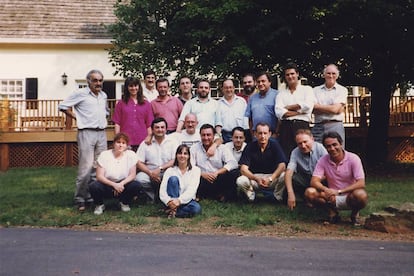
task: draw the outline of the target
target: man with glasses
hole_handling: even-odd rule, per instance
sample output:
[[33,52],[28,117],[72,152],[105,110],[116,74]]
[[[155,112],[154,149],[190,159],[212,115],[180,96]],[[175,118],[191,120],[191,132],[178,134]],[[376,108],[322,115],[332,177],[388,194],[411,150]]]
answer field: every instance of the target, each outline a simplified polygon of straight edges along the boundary
[[89,192],[88,186],[91,180],[92,173],[94,169],[94,163],[99,154],[103,151],[107,149],[107,138],[105,130],[107,123],[107,116],[109,113],[107,106],[107,94],[102,90],[103,80],[103,75],[101,71],[97,70],[91,70],[86,76],[88,86],[77,91],[72,94],[58,106],[59,110],[63,112],[68,116],[76,120],[78,129],[77,137],[78,149],[78,173],[76,181],[76,190],[74,199],[79,211],[84,211],[86,202],[91,203],[92,199]]

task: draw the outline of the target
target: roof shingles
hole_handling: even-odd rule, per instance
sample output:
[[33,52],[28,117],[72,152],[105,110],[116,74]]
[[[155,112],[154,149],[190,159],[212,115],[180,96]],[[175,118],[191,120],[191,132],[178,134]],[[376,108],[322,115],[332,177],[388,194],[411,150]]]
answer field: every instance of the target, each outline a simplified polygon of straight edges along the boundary
[[117,19],[113,12],[116,0],[102,0],[98,1],[86,0],[70,0],[66,1],[58,0],[38,0],[34,1],[26,0],[2,0],[2,7],[0,10],[0,38],[41,39],[107,39],[111,38],[104,26],[114,23]]

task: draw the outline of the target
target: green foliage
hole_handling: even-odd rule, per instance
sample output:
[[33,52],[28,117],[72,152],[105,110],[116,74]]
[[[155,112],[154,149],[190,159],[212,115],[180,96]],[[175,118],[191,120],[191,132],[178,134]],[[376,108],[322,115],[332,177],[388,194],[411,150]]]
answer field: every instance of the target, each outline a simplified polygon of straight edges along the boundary
[[[120,211],[116,200],[106,200],[106,211],[100,216],[95,216],[91,208],[81,214],[73,206],[74,181],[76,173],[76,168],[36,168],[31,169],[12,169],[0,175],[0,225],[4,227],[11,226],[64,227],[82,226],[87,227],[114,225],[120,225],[125,227],[138,229],[152,223],[153,230],[175,227],[180,229],[184,232],[194,232],[207,221],[215,229],[233,228],[247,231],[260,229],[260,227],[277,227],[284,224],[290,233],[310,232],[312,223],[319,223],[326,215],[322,210],[310,209],[299,203],[295,211],[289,211],[286,206],[265,202],[260,196],[258,202],[250,204],[244,202],[230,203],[220,203],[210,200],[201,201],[202,214],[190,219],[167,219],[160,204],[144,204],[133,203],[130,213],[124,213]],[[367,188],[370,199],[368,205],[361,213],[364,217],[389,205],[412,201],[412,196],[414,192],[413,177],[398,180],[380,178],[369,180]]]

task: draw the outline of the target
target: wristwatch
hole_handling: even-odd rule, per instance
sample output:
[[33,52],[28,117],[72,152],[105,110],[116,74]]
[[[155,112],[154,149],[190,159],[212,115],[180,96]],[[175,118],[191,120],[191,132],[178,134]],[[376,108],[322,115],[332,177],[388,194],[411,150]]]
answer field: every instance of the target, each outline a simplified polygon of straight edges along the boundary
[[338,195],[342,195],[342,190],[338,190]]
[[164,170],[161,165],[160,167],[159,165],[160,172],[163,172]]
[[271,184],[273,181],[272,177],[269,177],[268,179],[270,182]]

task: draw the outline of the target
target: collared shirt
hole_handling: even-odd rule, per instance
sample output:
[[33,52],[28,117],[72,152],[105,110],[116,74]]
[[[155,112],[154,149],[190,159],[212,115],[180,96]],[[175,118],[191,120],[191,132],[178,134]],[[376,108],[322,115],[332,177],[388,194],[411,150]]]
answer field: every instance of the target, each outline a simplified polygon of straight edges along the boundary
[[159,93],[158,92],[155,88],[152,90],[147,89],[145,85],[143,85],[143,95],[146,99],[146,100],[150,102],[154,100],[158,97]]
[[231,151],[237,162],[239,162],[240,159],[243,151],[244,149],[247,145],[244,141],[240,150],[238,150],[236,149],[233,142],[231,141],[223,145],[226,147]]
[[191,156],[192,164],[200,167],[202,172],[214,172],[224,167],[228,171],[230,171],[237,168],[238,166],[237,162],[232,154],[230,150],[229,150],[223,145],[218,146],[213,156],[208,157],[206,151],[201,143],[197,143],[191,147]]
[[140,145],[137,151],[138,161],[142,162],[147,166],[149,170],[153,170],[166,163],[174,159],[175,157],[175,153],[177,148],[177,144],[175,140],[170,138],[167,135],[160,145],[153,137],[152,142],[149,146],[143,141]]
[[77,125],[78,129],[91,128],[97,128],[102,129],[106,128],[107,124],[107,120],[106,116],[110,113],[107,107],[107,96],[105,92],[101,91],[96,95],[91,91],[89,87],[85,87],[73,93],[58,106],[59,110],[67,110],[72,107],[73,107],[76,117]]
[[167,101],[163,101],[157,97],[156,99],[151,102],[152,110],[155,118],[160,117],[164,118],[167,122],[167,130],[170,130],[175,131],[177,126],[178,120],[183,108],[183,106],[181,102],[178,98],[171,96],[166,96],[168,97]]
[[192,113],[196,115],[198,120],[198,129],[204,124],[210,124],[214,127],[219,125],[220,126],[223,124],[219,115],[219,105],[217,100],[209,98],[206,102],[201,102],[199,98],[197,97],[188,101],[184,106],[180,116],[179,121],[184,121],[185,117],[188,113]]
[[365,176],[361,160],[356,154],[346,151],[344,151],[344,158],[338,165],[333,162],[330,158],[329,154],[321,157],[317,164],[313,173],[313,176],[316,176],[320,178],[326,177],[328,187],[337,190],[344,189],[349,186],[355,183],[357,180],[366,178]]
[[323,156],[327,154],[327,152],[323,145],[315,141],[312,148],[311,153],[307,154],[302,153],[298,147],[297,147],[292,151],[289,162],[287,168],[295,172],[296,173],[308,175],[312,175],[312,174],[319,159]]
[[264,151],[262,152],[258,143],[257,140],[252,142],[247,145],[242,154],[239,164],[248,166],[250,171],[253,173],[264,173],[266,174],[274,172],[280,163],[287,163],[285,155],[280,145],[277,140],[270,139]]
[[168,135],[170,137],[173,139],[175,139],[178,145],[183,144],[188,145],[186,146],[190,147],[195,144],[201,142],[201,138],[200,133],[196,131],[194,134],[190,134],[184,129],[181,133],[179,132],[175,132]]
[[[313,89],[315,97],[317,103],[324,105],[331,105],[339,103],[346,105],[347,103],[348,90],[343,86],[337,83],[329,90],[325,85],[325,84],[318,86]],[[315,122],[317,123],[328,120],[333,120],[344,121],[344,114],[343,112],[339,114],[327,114],[329,113],[322,114],[315,114]]]
[[147,130],[151,125],[154,118],[151,107],[151,105],[146,99],[142,105],[135,103],[133,99],[129,99],[128,104],[121,100],[117,102],[112,119],[114,123],[120,126],[120,132],[126,133],[130,140],[130,145],[137,146],[146,138],[147,134]]
[[231,131],[235,127],[241,127],[244,129],[249,129],[248,122],[248,118],[244,116],[247,105],[246,101],[242,97],[234,96],[233,101],[230,103],[223,97],[219,99],[219,108],[220,116],[222,120],[222,129],[226,131]]
[[196,193],[199,185],[201,172],[200,168],[196,166],[192,166],[192,170],[187,170],[183,175],[181,171],[177,166],[169,168],[164,173],[162,181],[160,185],[160,189],[159,193],[160,199],[165,205],[172,199],[167,192],[167,187],[168,179],[172,176],[176,176],[179,181],[179,196],[178,198],[181,204],[187,204],[192,200],[196,198]]
[[252,128],[255,129],[257,124],[261,122],[268,123],[272,132],[274,133],[276,129],[277,121],[278,120],[275,113],[275,99],[279,92],[277,90],[270,88],[263,97],[259,93],[255,93],[250,96],[247,106],[245,114],[246,117],[252,119]]
[[120,158],[115,158],[114,154],[112,149],[101,152],[97,160],[98,165],[105,170],[105,177],[114,182],[119,182],[126,178],[129,174],[130,169],[136,166],[137,162],[137,157],[135,153],[131,150],[127,150],[123,152]]
[[[306,85],[298,85],[295,91],[291,92],[288,87],[280,91],[276,99],[275,110],[277,117],[281,120],[301,120],[309,122],[311,121],[311,116],[315,100],[314,94],[312,88]],[[297,104],[301,107],[298,111],[300,114],[294,116],[283,118],[283,115],[288,111],[285,107],[289,105],[293,105]]]

